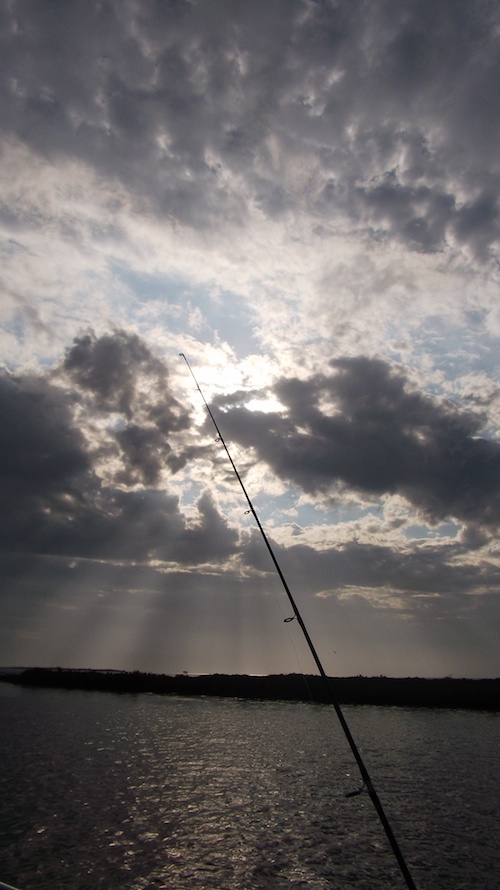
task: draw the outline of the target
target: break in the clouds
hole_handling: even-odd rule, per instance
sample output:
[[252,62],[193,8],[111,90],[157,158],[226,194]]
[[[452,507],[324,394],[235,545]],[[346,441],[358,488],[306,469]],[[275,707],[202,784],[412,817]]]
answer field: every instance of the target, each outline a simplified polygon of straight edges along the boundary
[[498,673],[498,559],[500,398],[498,380],[500,10],[491,0],[327,0],[210,1],[69,0],[63,3],[11,0],[0,8],[0,207],[1,507],[0,540],[4,562],[0,660],[200,670],[296,670],[270,606],[276,582],[221,449],[207,425],[202,401],[178,352],[187,354],[307,614],[326,652],[343,652],[332,673]]

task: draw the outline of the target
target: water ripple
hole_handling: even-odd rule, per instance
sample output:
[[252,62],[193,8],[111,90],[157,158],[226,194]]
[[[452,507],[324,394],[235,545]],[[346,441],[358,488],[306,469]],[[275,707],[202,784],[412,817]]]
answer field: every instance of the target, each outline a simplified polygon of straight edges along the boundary
[[[346,799],[344,794],[359,785],[359,776],[331,710],[325,706],[155,697],[22,689],[1,698],[0,750],[2,759],[0,877],[26,890],[96,890],[193,890],[291,890],[375,890],[404,886],[368,797]],[[496,843],[500,798],[495,760],[499,749],[500,721],[499,715],[378,708],[345,709],[420,890],[497,890],[499,861]]]

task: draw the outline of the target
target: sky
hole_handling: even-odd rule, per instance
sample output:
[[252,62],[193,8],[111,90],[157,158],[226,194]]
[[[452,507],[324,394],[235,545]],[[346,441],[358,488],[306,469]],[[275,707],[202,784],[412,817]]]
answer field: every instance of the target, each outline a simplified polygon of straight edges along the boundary
[[0,7],[0,406],[0,664],[108,668],[174,673],[313,673],[315,669],[274,568],[181,352],[186,355],[257,511],[327,673],[332,675],[496,677],[500,675],[500,397],[499,380],[500,6],[492,0],[143,0],[8,0]]

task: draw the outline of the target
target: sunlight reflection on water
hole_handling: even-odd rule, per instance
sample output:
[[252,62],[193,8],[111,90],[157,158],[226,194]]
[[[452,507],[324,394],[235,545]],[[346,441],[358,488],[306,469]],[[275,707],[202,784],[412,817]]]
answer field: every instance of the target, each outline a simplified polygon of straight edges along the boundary
[[[0,685],[2,776],[0,878],[26,890],[52,888],[129,890],[201,888],[275,890],[292,887],[313,890],[353,887],[368,890],[405,886],[369,799],[364,795],[347,801],[344,795],[359,785],[359,776],[331,708],[319,705],[198,698],[194,699],[21,689]],[[500,715],[351,706],[345,711],[420,890],[494,890],[498,887],[496,835],[500,800],[496,761],[500,738]]]

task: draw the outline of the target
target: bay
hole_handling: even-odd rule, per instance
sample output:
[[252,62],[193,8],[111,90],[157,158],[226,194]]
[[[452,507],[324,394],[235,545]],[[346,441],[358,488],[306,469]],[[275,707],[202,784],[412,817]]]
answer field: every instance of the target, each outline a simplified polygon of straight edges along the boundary
[[[403,888],[404,884],[368,795],[344,797],[360,785],[359,775],[332,708],[314,704],[140,695],[21,688],[0,684],[0,878],[24,890],[95,890],[147,890],[201,888],[224,890],[323,890]],[[496,890],[500,884],[498,752],[500,748],[500,714],[479,712],[350,706],[345,712],[419,890]]]

